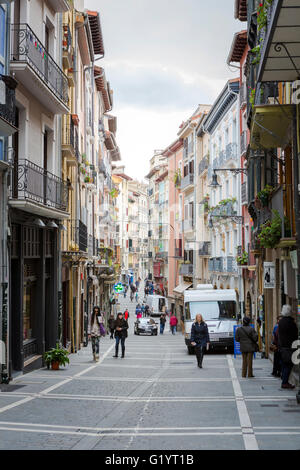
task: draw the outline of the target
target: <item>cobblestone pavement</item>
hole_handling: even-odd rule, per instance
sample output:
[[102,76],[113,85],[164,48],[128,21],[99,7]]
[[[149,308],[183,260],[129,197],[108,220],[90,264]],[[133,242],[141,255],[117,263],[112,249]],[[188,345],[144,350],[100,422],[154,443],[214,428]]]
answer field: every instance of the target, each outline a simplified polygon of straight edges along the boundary
[[134,336],[133,331],[135,303],[120,297],[121,310],[128,306],[130,310],[130,330],[126,345],[126,358],[112,358],[114,351],[114,341],[107,337],[101,340],[99,364],[92,361],[91,345],[70,356],[70,364],[57,371],[41,369],[16,378],[0,394],[0,449],[26,449],[81,450],[92,449],[121,450],[158,449],[162,450],[239,449],[300,449],[300,408],[296,403],[295,392],[280,389],[280,380],[271,376],[271,364],[268,360],[257,358],[254,362],[255,379],[241,379],[241,359],[221,353],[210,353],[204,356],[203,370],[197,367],[195,356],[188,356],[181,332],[173,336],[167,326],[164,335],[152,336]]

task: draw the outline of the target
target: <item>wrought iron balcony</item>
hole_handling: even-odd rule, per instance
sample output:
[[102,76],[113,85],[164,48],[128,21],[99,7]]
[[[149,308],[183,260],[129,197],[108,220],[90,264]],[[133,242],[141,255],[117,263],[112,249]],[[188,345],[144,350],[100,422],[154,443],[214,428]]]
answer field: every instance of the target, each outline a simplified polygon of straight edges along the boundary
[[229,273],[237,273],[237,264],[236,259],[232,256],[228,256],[226,260],[226,271]]
[[16,117],[15,94],[15,90],[17,83],[11,76],[0,75],[0,136],[8,136],[12,134],[17,130],[15,124]]
[[198,256],[206,256],[206,257],[211,255],[211,242],[209,241],[204,241],[200,246],[198,254],[200,255]]
[[62,247],[63,251],[74,251],[87,252],[88,248],[88,240],[87,227],[81,220],[77,219],[69,219],[64,222],[68,230],[61,233],[63,234]]
[[80,155],[79,150],[79,145],[78,132],[77,128],[74,124],[71,115],[65,115],[64,118],[64,123],[62,139],[62,150],[66,152],[71,158],[71,160],[76,165],[79,160]]
[[236,159],[238,155],[237,148],[237,144],[235,143],[231,143],[226,146],[226,160],[232,159]]
[[245,154],[247,150],[247,131],[243,131],[241,135],[241,155]]
[[64,23],[63,28],[63,49],[62,47],[63,53],[62,55],[64,67],[68,68],[68,69],[73,67],[73,53],[74,53],[72,45],[72,37],[69,25]]
[[241,186],[241,202],[242,204],[246,204],[248,201],[247,186],[247,182],[243,182]]
[[62,211],[66,211],[68,204],[68,188],[67,183],[60,178],[45,170],[31,161],[22,158],[14,167],[13,174],[13,182],[11,192],[11,198],[14,200],[30,202],[51,209]]
[[[31,92],[37,98],[49,109],[55,114],[63,114],[68,112],[68,78],[48,52],[28,24],[14,24],[11,26],[12,40],[11,69],[15,74],[17,79],[23,83]],[[35,77],[40,79],[45,88],[41,87]]]
[[240,88],[239,92],[240,102],[240,106],[241,108],[245,106],[247,103],[247,87],[245,81]]
[[224,261],[222,257],[214,257],[216,258],[211,258],[209,261],[209,271],[214,272],[223,272],[224,270]]
[[194,269],[193,264],[189,263],[191,264],[181,264],[180,267],[179,271],[179,275],[187,276],[191,276],[193,275]]
[[181,184],[181,190],[183,190],[190,186],[194,184],[194,174],[188,174],[188,175],[183,178],[182,177]]
[[207,168],[208,170],[209,162],[209,156],[207,155],[206,154],[200,162],[199,165],[199,175],[201,175]]
[[192,219],[187,219],[183,221],[183,231],[185,232],[191,230],[195,229],[194,228],[194,220]]

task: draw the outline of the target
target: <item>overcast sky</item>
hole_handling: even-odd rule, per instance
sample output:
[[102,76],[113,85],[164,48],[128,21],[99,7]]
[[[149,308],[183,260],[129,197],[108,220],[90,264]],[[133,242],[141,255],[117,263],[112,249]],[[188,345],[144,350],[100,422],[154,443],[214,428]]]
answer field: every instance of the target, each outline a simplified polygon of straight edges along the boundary
[[176,139],[179,125],[191,115],[199,104],[212,104],[224,86],[226,81],[237,76],[237,72],[229,69],[226,63],[234,33],[243,29],[244,25],[234,18],[234,0],[85,0],[85,8],[99,11],[104,43],[105,57],[96,63],[105,68],[107,78],[113,90],[114,106],[111,114],[116,115],[118,121],[117,140],[128,175],[141,180],[148,173],[149,161],[155,149],[164,149]]

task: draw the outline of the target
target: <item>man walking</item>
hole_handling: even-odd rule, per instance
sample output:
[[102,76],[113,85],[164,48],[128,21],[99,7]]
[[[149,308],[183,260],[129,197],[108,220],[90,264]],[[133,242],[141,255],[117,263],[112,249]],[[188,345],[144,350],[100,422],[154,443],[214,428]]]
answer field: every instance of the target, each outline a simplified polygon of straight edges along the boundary
[[162,314],[160,318],[160,334],[163,334],[164,332],[165,325],[166,321],[166,317],[165,314]]

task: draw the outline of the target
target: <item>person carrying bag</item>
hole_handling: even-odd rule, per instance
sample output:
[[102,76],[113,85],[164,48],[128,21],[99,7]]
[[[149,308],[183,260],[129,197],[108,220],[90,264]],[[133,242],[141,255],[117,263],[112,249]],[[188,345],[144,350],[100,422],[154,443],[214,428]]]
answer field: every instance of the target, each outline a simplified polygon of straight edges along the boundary
[[253,353],[259,351],[259,347],[257,342],[258,338],[258,334],[250,325],[251,318],[247,317],[244,317],[243,322],[243,326],[236,329],[235,340],[240,343],[240,347],[242,354],[242,377],[246,378],[248,373],[248,378],[254,377],[253,372]]

